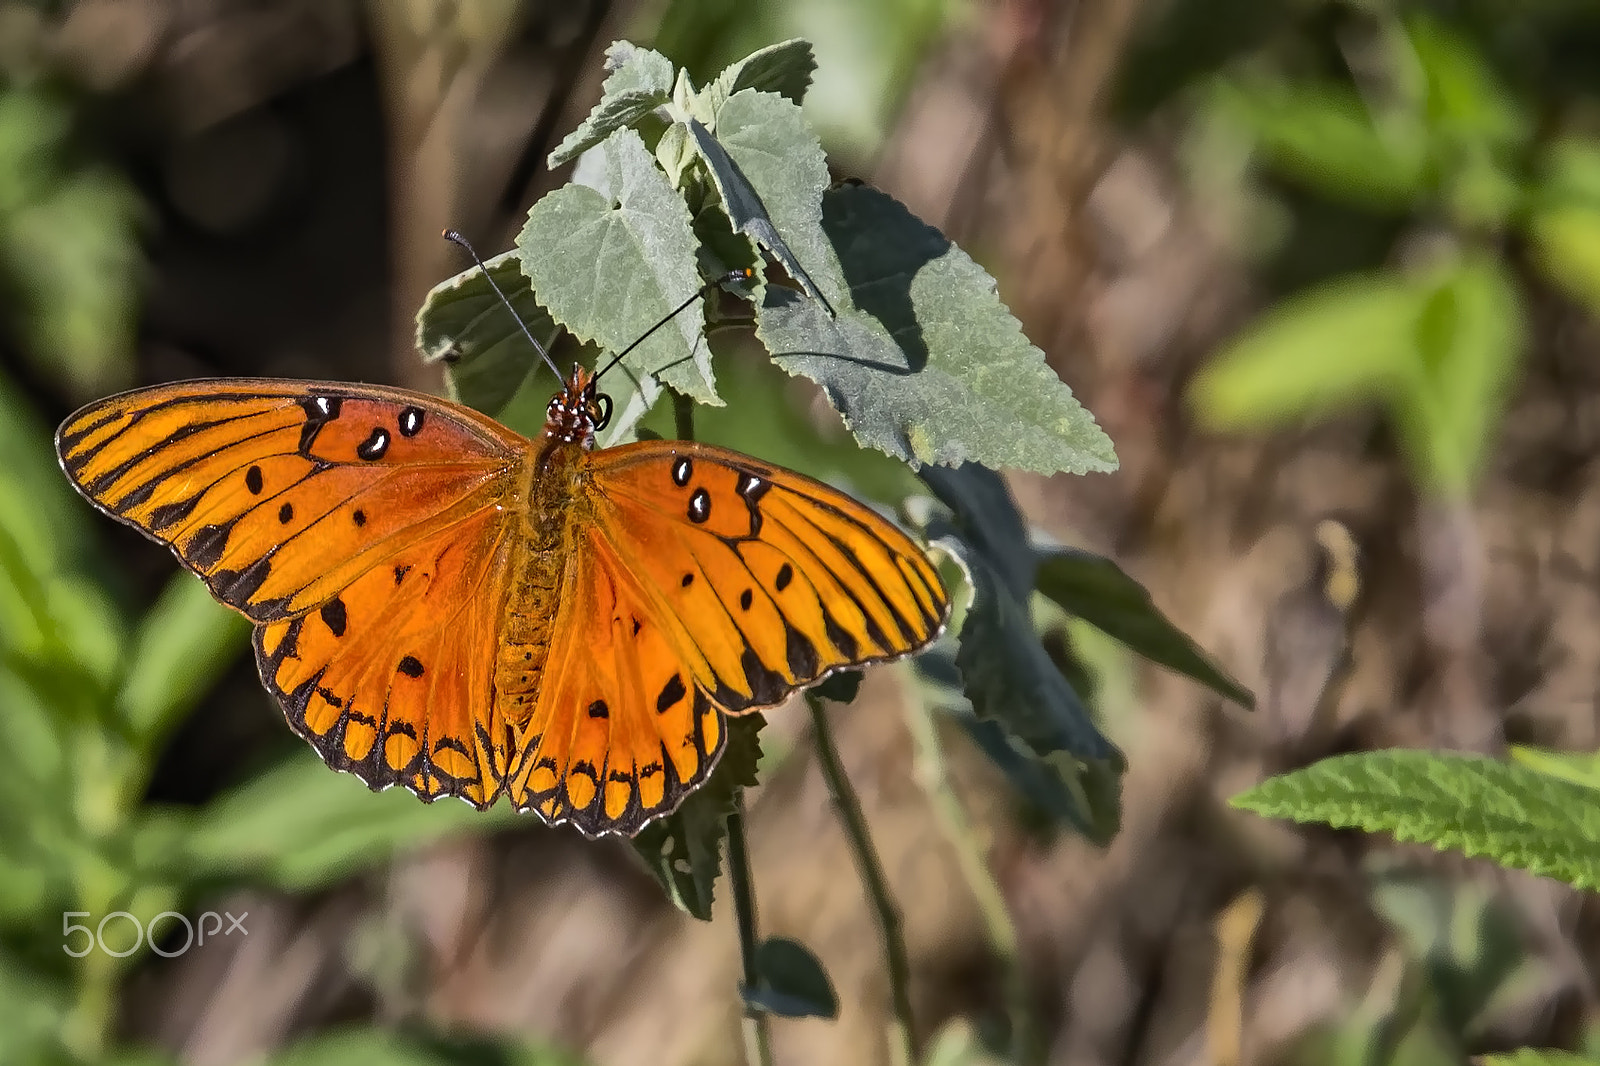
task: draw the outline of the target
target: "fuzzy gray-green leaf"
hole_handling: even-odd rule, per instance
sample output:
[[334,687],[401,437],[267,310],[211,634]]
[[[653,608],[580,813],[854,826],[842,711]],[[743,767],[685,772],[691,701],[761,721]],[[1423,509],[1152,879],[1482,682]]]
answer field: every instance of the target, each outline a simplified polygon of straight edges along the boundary
[[[570,184],[547,195],[534,205],[517,241],[522,269],[552,317],[581,340],[594,341],[609,353],[622,350],[696,293],[702,284],[696,265],[696,243],[687,206],[654,162],[635,130],[623,129],[600,146],[605,166],[603,190]],[[709,352],[703,337],[704,308],[694,303],[635,348],[623,364],[639,376],[651,375],[702,403],[720,403],[713,385]]]
[[674,82],[674,67],[666,57],[652,50],[639,48],[626,41],[616,41],[607,51],[606,65],[609,75],[603,86],[602,98],[586,118],[547,158],[547,165],[552,169],[572,160],[586,150],[602,142],[618,129],[636,125],[643,117],[670,101]]
[[[911,463],[955,465],[969,461],[1046,473],[1108,471],[1117,465],[1111,442],[1023,334],[1019,324],[997,297],[994,280],[960,249],[883,193],[859,185],[830,189],[823,199],[824,260],[840,264],[849,288],[837,295],[829,290],[831,270],[812,268],[812,274],[833,302],[834,316],[791,290],[769,285],[758,311],[758,335],[781,367],[817,380],[860,441]],[[791,245],[806,264],[808,250],[789,235]]]

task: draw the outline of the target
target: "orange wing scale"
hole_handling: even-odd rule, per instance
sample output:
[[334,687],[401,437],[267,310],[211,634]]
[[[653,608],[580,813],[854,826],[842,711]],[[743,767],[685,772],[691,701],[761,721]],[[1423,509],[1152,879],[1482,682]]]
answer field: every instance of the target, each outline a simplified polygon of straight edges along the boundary
[[399,784],[427,800],[450,794],[485,809],[505,790],[517,807],[590,834],[631,833],[676,807],[711,771],[727,742],[723,716],[769,707],[840,668],[904,656],[934,639],[948,614],[948,597],[929,559],[890,522],[826,485],[723,449],[685,442],[651,442],[594,452],[578,451],[593,397],[581,372],[552,406],[552,424],[538,446],[461,406],[401,390],[362,385],[246,379],[190,382],[132,392],[90,405],[63,424],[56,440],[64,471],[99,508],[166,544],[221,600],[254,620],[258,670],[292,725],[332,767],[354,773],[375,790]]

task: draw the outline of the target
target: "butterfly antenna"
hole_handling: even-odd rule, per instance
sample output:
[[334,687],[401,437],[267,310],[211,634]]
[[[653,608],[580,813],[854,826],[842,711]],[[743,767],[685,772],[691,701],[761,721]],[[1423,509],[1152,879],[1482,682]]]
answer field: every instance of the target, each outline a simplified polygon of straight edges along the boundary
[[603,375],[618,364],[628,354],[697,300],[702,298],[714,289],[727,282],[753,280],[757,274],[753,268],[742,268],[706,283],[700,288],[616,355],[595,373],[593,380],[597,381]]
[[543,344],[538,341],[516,310],[514,306],[491,275],[483,261],[467,239],[457,231],[448,228],[441,233],[444,238],[464,248],[476,264],[491,287],[506,307],[524,334],[555,375],[558,381],[565,381],[565,377],[551,358]]

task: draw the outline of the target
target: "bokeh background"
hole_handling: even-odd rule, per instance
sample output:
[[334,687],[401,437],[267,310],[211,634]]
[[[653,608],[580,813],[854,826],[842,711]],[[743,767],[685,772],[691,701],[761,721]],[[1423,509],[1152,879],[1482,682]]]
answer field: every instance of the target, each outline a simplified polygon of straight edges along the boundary
[[[1386,746],[1600,749],[1600,6],[1590,0],[456,0],[0,0],[0,1062],[739,1063],[736,939],[725,907],[706,925],[674,911],[625,846],[366,790],[321,768],[256,684],[242,630],[158,549],[79,504],[53,466],[50,429],[78,404],[122,387],[217,373],[441,384],[412,348],[412,317],[425,291],[463,266],[439,229],[460,228],[486,252],[507,248],[530,202],[566,179],[542,160],[598,97],[603,49],[618,37],[657,47],[701,80],[756,47],[797,35],[814,41],[820,66],[806,109],[840,176],[871,180],[962,244],[999,279],[1002,297],[1117,444],[1122,470],[1111,476],[1010,479],[1039,533],[1112,556],[1260,699],[1254,715],[1079,633],[1104,727],[1128,755],[1121,834],[1101,849],[1030,809],[955,730],[933,766],[901,713],[917,686],[909,669],[879,670],[833,721],[906,922],[920,1040],[930,1063],[1001,1061],[1007,1027],[1026,1026],[1051,1064],[1443,1063],[1522,1044],[1600,1050],[1595,902],[1556,884],[1359,835],[1277,825],[1228,809],[1226,798],[1268,775],[1340,751]],[[887,1062],[887,986],[876,933],[804,735],[803,713],[772,713],[763,785],[748,798],[762,930],[803,940],[828,966],[843,1005],[839,1020],[774,1023],[780,1062]],[[765,454],[844,446],[811,390],[751,367],[703,435]],[[63,912],[248,912],[247,932],[186,949],[175,918],[141,947],[123,922],[102,931],[123,957],[63,953]],[[954,828],[929,797],[951,781],[968,823]]]

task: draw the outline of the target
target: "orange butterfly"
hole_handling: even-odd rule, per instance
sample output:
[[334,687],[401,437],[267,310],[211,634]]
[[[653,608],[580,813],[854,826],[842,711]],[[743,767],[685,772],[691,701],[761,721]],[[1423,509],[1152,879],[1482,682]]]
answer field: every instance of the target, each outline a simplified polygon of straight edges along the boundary
[[878,514],[822,483],[726,449],[679,440],[592,449],[611,404],[580,367],[551,402],[542,436],[533,441],[464,406],[404,390],[370,385],[249,379],[198,380],[132,391],[87,406],[62,423],[55,440],[62,467],[79,491],[105,512],[169,546],[221,601],[252,619],[259,674],[295,728],[333,768],[352,772],[376,791],[399,783],[427,801],[450,794],[487,809],[504,790],[516,807],[589,834],[631,833],[672,810],[709,774],[726,742],[725,716],[766,708],[843,667],[898,658],[932,641],[948,617],[948,595],[924,551]]

